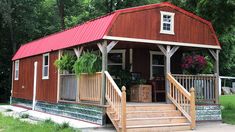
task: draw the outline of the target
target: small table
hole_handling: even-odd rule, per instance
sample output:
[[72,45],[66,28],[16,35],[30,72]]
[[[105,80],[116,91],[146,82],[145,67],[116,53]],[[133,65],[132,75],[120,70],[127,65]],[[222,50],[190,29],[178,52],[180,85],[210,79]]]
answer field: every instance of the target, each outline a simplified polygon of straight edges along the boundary
[[134,85],[129,89],[131,90],[130,99],[131,102],[152,102],[152,86],[150,85]]

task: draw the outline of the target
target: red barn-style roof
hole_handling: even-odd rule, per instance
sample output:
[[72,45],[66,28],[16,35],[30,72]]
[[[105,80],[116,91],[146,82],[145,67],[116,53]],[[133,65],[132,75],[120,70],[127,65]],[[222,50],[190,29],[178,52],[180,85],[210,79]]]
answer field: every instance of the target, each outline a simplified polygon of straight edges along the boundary
[[140,10],[144,10],[158,7],[162,7],[166,6],[174,9],[199,21],[208,25],[216,41],[216,45],[220,46],[219,42],[217,38],[214,30],[211,23],[209,21],[205,20],[202,18],[184,10],[176,6],[175,6],[168,2],[164,2],[159,4],[154,4],[142,6],[131,8],[123,9],[115,11],[112,13],[87,22],[68,29],[42,38],[28,43],[21,46],[12,59],[13,60],[15,60],[41,54],[62,49],[79,45],[99,40],[103,39],[109,32],[112,25],[118,16],[123,13],[127,13],[136,11]]

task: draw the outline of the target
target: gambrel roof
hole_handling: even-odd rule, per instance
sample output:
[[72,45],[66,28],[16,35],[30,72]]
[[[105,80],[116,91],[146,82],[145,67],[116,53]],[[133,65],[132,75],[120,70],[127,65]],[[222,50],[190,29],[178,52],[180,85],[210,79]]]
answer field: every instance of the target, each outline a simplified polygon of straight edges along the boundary
[[217,38],[214,30],[211,23],[208,21],[194,14],[184,10],[168,2],[163,2],[163,3],[147,5],[143,6],[118,10],[106,15],[93,20],[91,20],[87,22],[57,33],[52,34],[31,42],[25,44],[21,46],[12,59],[13,60],[15,60],[28,57],[45,53],[62,49],[88,43],[91,42],[101,40],[106,38],[106,35],[108,35],[114,22],[115,22],[118,16],[122,14],[134,12],[144,10],[156,8],[161,7],[168,7],[178,11],[205,24],[209,27],[212,36],[215,41],[214,45],[220,46],[219,42]]

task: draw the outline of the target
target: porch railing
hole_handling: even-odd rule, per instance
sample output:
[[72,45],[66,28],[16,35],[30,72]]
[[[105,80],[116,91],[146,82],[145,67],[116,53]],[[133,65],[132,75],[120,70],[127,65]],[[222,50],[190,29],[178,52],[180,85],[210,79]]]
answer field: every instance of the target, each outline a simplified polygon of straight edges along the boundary
[[102,79],[101,72],[98,72],[92,75],[90,75],[86,73],[82,73],[79,78],[79,93],[80,101],[90,101],[99,102],[101,98],[101,85]]
[[[126,88],[124,87],[122,87],[122,93],[121,91],[114,81],[113,79],[107,71],[105,71],[106,81],[106,99],[108,103],[110,106],[108,110],[107,109],[107,113],[114,125],[117,131],[120,131],[120,130],[121,127],[121,130],[123,132],[127,131],[126,130]],[[120,129],[119,127],[119,125],[121,125]]]
[[60,81],[60,100],[76,101],[77,85],[77,79],[76,75],[72,74],[64,74],[60,75],[61,80]]
[[215,103],[217,97],[216,96],[216,76],[214,75],[189,75],[177,74],[173,74],[174,78],[188,91],[193,87],[195,88],[196,96],[196,102],[199,104],[208,104]]
[[196,121],[195,104],[195,92],[194,88],[192,88],[190,89],[190,93],[173,77],[169,72],[167,75],[167,78],[169,82],[170,90],[168,94],[167,95],[168,97],[172,102],[181,112],[190,122],[191,124],[191,129],[194,129],[196,125]]

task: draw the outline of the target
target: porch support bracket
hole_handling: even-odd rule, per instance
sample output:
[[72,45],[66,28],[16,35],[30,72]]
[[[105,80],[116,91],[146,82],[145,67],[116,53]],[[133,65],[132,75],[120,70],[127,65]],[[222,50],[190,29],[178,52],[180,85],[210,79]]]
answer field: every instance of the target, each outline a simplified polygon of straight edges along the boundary
[[[171,58],[174,54],[179,48],[179,46],[175,46],[171,48],[171,46],[167,45],[166,48],[162,45],[158,45],[159,49],[162,51],[166,58],[166,61],[165,74],[168,75],[166,74],[171,72],[171,66],[170,61],[171,63]],[[169,81],[168,83],[167,79],[165,79],[166,89],[166,102],[169,103],[170,103],[170,101],[167,97],[167,93],[169,93]]]
[[[107,53],[109,53],[112,49],[119,41],[112,41],[108,44],[107,45]],[[102,54],[103,54],[103,45],[100,43],[97,44],[97,45]]]
[[76,53],[77,58],[80,58],[81,54],[83,50],[83,46],[76,48],[74,48],[75,55]]
[[113,41],[109,43],[107,47],[107,53],[109,53],[112,49],[119,41]]

